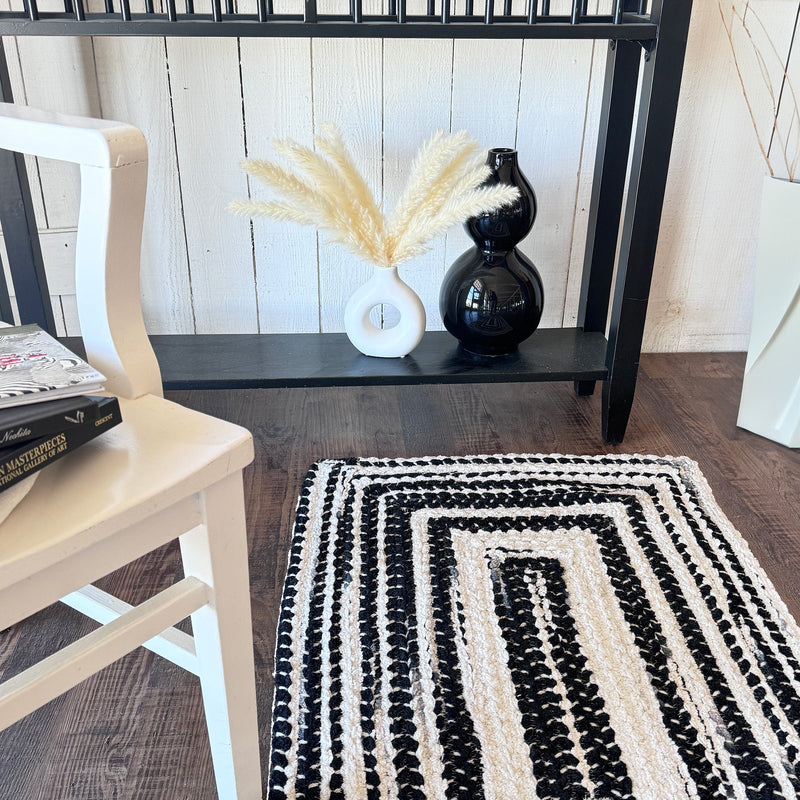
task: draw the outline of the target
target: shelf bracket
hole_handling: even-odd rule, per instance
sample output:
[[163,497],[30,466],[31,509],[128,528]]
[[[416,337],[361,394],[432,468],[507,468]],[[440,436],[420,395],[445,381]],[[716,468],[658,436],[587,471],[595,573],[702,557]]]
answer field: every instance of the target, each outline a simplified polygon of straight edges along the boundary
[[[641,47],[644,52],[644,60],[649,61],[652,52],[656,45],[656,39],[645,39],[643,40],[629,40]],[[609,42],[611,51],[616,49],[618,40],[613,39]]]

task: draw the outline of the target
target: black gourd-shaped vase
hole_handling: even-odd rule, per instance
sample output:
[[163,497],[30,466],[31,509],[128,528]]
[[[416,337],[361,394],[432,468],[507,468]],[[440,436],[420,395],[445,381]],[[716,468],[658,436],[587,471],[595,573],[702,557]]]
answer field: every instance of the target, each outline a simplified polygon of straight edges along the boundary
[[459,257],[446,273],[440,292],[439,302],[441,315],[446,329],[459,340],[465,351],[484,356],[497,356],[515,352],[519,344],[534,332],[541,318],[544,292],[541,279],[534,264],[515,247],[531,231],[536,215],[536,198],[532,188],[518,166],[516,149],[494,148],[489,151],[487,163],[493,171],[484,184],[507,183],[519,189],[520,197],[511,205],[494,212],[471,218],[464,225],[475,245]]

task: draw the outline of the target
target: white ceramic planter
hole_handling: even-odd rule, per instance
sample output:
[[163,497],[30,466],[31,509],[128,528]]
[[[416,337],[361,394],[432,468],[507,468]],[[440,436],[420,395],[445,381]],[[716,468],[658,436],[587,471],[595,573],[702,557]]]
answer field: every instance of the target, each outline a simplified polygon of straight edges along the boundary
[[[376,268],[371,279],[354,292],[346,304],[344,315],[345,330],[351,342],[358,350],[367,355],[381,357],[404,357],[418,345],[424,335],[426,322],[425,309],[420,299],[412,289],[400,279],[396,268]],[[396,308],[400,316],[398,324],[388,329],[379,328],[370,320],[370,311],[379,304],[387,304]]]
[[737,424],[741,427],[790,447],[800,447],[800,184],[767,176],[763,186],[757,257],[753,321]]

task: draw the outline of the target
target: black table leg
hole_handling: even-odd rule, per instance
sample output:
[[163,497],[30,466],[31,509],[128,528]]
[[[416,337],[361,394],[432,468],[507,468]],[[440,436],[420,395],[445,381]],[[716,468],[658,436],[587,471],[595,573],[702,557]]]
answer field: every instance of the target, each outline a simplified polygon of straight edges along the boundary
[[[608,51],[590,209],[577,325],[586,331],[605,333],[608,316],[608,309],[621,214],[641,53],[641,47],[638,43],[626,41],[611,41]],[[593,394],[595,381],[574,381],[575,392],[581,397]]]
[[653,0],[652,13],[660,22],[658,43],[645,60],[626,211],[622,232],[608,338],[607,364],[610,373],[603,386],[603,435],[606,442],[616,444],[623,440],[633,401],[670,156],[691,10],[691,0]]

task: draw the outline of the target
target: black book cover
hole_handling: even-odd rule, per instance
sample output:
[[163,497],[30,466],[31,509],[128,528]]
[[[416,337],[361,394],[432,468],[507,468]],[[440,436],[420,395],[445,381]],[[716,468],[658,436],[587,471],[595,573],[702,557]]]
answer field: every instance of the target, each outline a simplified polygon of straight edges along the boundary
[[102,410],[107,399],[99,396],[84,395],[76,397],[66,398],[15,407],[0,409],[0,459],[3,455],[2,448],[15,447],[31,440],[77,427],[86,422],[92,422],[105,415]]
[[91,440],[122,421],[119,404],[115,397],[103,397],[98,404],[99,416],[95,419],[53,434],[37,438],[17,447],[11,447],[0,450],[0,490],[7,488]]

